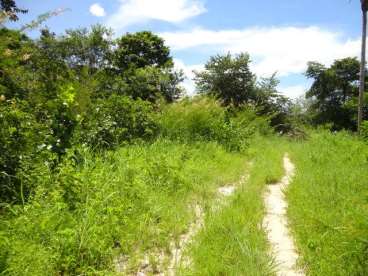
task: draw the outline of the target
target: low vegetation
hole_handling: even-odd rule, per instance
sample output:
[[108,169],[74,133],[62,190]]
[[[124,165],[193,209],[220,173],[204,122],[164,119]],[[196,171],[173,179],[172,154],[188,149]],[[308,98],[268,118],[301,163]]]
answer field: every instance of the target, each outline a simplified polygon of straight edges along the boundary
[[368,233],[368,224],[366,219],[368,215],[367,200],[367,159],[368,149],[366,144],[345,132],[332,134],[325,131],[319,131],[312,134],[308,142],[293,144],[291,148],[292,157],[297,167],[297,174],[287,194],[291,224],[302,258],[302,264],[309,275],[364,275],[368,273],[368,243],[367,239]]
[[180,144],[166,140],[159,140],[149,145],[132,145],[96,158],[88,150],[80,151],[78,157],[74,155],[62,165],[57,173],[48,171],[38,171],[34,177],[38,184],[35,192],[24,208],[20,206],[9,206],[5,210],[8,214],[2,217],[0,225],[1,240],[0,269],[8,275],[25,275],[104,273],[114,271],[114,259],[119,255],[129,255],[133,271],[137,268],[134,258],[141,259],[145,252],[158,249],[167,250],[171,241],[186,229],[193,215],[189,207],[192,201],[205,202],[210,199],[216,187],[237,180],[244,169],[245,157],[239,154],[229,153],[215,143],[196,142],[189,145]]
[[205,222],[205,226],[198,236],[193,244],[188,250],[188,254],[193,261],[193,266],[182,274],[185,275],[274,275],[275,267],[266,238],[266,234],[261,226],[264,215],[263,201],[261,196],[266,185],[278,181],[284,173],[282,165],[283,141],[272,137],[262,138],[257,137],[253,142],[247,154],[248,160],[248,169],[243,173],[248,176],[228,202],[222,209],[208,207]]
[[[17,21],[26,10],[18,8],[14,0],[0,1],[0,275],[98,275],[135,274],[143,268],[150,273],[163,273],[171,269],[178,275],[276,275],[277,269],[262,222],[265,212],[262,197],[266,186],[279,181],[283,174],[282,158],[287,151],[296,166],[296,175],[287,191],[289,225],[300,254],[300,265],[307,275],[368,275],[368,207],[367,203],[368,117],[366,111],[359,138],[355,135],[359,63],[354,57],[336,60],[329,68],[317,62],[309,63],[306,75],[314,81],[305,98],[293,101],[279,93],[277,75],[259,79],[251,70],[251,58],[247,53],[216,55],[210,58],[203,71],[194,73],[198,94],[187,98],[181,84],[185,75],[174,68],[174,60],[164,40],[152,32],[144,31],[114,37],[111,30],[101,25],[71,30],[59,35],[44,27],[37,38],[28,37],[25,30],[39,27],[41,22],[56,13],[47,13],[19,30],[5,27],[6,20]],[[189,265],[179,261],[178,267],[169,267],[173,256],[172,244],[179,245],[183,234],[188,233],[196,217],[195,206],[203,210],[203,224],[198,232],[181,250]],[[237,183],[234,193],[220,203],[218,188]]]

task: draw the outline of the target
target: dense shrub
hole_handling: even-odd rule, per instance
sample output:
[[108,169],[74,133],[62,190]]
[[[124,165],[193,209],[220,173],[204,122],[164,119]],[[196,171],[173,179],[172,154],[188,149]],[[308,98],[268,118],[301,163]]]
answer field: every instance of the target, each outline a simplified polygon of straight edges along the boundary
[[164,137],[168,137],[172,139],[186,142],[195,141],[215,141],[222,145],[227,149],[231,151],[241,151],[247,147],[249,138],[259,129],[268,130],[269,128],[266,120],[256,116],[255,112],[246,108],[242,111],[230,111],[224,108],[217,102],[211,98],[203,97],[198,97],[192,100],[187,99],[175,104],[166,107],[163,112],[159,121],[161,133]]
[[361,127],[361,136],[362,136],[364,140],[368,142],[368,121],[363,121]]
[[22,173],[25,168],[31,166],[40,158],[44,149],[48,149],[46,145],[42,146],[42,142],[45,138],[47,133],[46,128],[38,124],[32,114],[24,112],[19,108],[20,104],[15,101],[11,103],[7,102],[0,102],[0,178],[0,202],[17,202],[24,201],[30,191],[31,187],[25,184],[26,179],[22,179]]
[[78,141],[95,149],[112,149],[126,142],[130,142],[136,139],[150,139],[155,135],[157,127],[154,121],[153,106],[148,102],[140,100],[133,100],[128,97],[113,95],[110,98],[97,100],[80,125],[76,134]]
[[39,166],[37,170],[31,177],[38,185],[36,191],[25,207],[11,206],[0,221],[0,275],[114,275],[114,256],[122,254],[133,254],[138,251],[146,252],[153,248],[167,248],[172,240],[172,234],[181,235],[190,221],[190,210],[188,206],[194,195],[205,193],[204,199],[209,198],[215,186],[234,181],[238,178],[244,166],[244,157],[237,154],[231,154],[215,143],[199,143],[188,145],[163,140],[159,140],[151,144],[131,145],[98,155],[85,148],[78,148],[79,156],[69,149],[57,171],[49,169],[45,166]]

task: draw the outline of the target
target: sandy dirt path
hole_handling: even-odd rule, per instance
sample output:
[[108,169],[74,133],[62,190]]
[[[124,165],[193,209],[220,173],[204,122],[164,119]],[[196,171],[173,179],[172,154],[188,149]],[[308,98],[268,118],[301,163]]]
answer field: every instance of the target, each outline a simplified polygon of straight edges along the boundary
[[[162,275],[174,276],[177,268],[181,265],[185,267],[189,267],[191,261],[187,259],[183,259],[183,252],[187,246],[191,243],[196,234],[201,230],[204,225],[204,215],[203,211],[200,206],[196,206],[195,211],[196,218],[195,222],[191,224],[188,233],[184,234],[180,239],[178,247],[171,246],[172,257],[168,269],[167,273]],[[239,182],[233,185],[222,186],[216,190],[218,195],[215,199],[216,205],[216,210],[223,208],[227,201],[226,199],[234,194],[239,187],[248,181],[249,175],[244,175],[246,176],[242,176]]]
[[[190,225],[187,232],[181,235],[178,241],[171,241],[170,248],[171,256],[168,256],[163,252],[157,252],[154,257],[157,262],[157,266],[154,270],[150,263],[150,255],[146,253],[141,263],[138,272],[134,273],[126,273],[128,258],[127,256],[121,256],[115,260],[116,273],[117,272],[122,275],[141,276],[153,275],[164,276],[173,276],[176,274],[176,270],[180,267],[190,267],[191,260],[183,254],[185,250],[204,225],[204,211],[200,205],[194,205],[194,211],[195,215],[194,220]],[[216,202],[214,211],[219,211],[227,202],[227,198],[233,195],[240,186],[245,184],[249,180],[249,175],[247,174],[240,178],[240,179],[237,183],[219,187],[217,190],[217,195],[214,200]],[[165,270],[163,264],[168,257],[168,265]],[[249,167],[251,167],[252,163],[249,163]]]
[[273,255],[274,255],[277,266],[277,276],[293,276],[297,275],[300,276],[305,275],[303,271],[299,270],[296,266],[298,255],[287,225],[287,219],[286,215],[287,209],[287,203],[285,199],[284,190],[288,187],[295,172],[295,167],[289,158],[287,154],[284,155],[283,162],[285,171],[285,175],[280,182],[273,185],[269,185],[267,190],[264,196],[264,200],[266,209],[266,215],[263,222],[263,225],[267,232]]
[[202,228],[204,223],[204,214],[202,209],[198,204],[195,208],[195,220],[189,228],[188,232],[184,234],[180,237],[179,243],[177,246],[173,241],[171,244],[171,248],[172,256],[168,267],[167,274],[169,276],[174,276],[177,268],[181,262],[184,262],[184,265],[188,267],[190,260],[186,260],[186,263],[183,259],[183,252],[188,245]]

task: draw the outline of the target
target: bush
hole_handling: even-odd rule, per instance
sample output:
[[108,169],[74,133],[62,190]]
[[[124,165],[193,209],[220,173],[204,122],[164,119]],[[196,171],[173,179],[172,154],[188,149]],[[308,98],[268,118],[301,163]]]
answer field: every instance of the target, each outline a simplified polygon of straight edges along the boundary
[[80,142],[89,146],[95,149],[112,149],[126,142],[131,142],[136,139],[146,140],[151,138],[155,135],[157,127],[154,121],[153,110],[153,106],[148,102],[140,100],[133,100],[128,97],[113,95],[110,98],[97,100],[86,117],[81,123],[77,131],[76,137]]
[[368,121],[363,121],[361,127],[361,135],[364,140],[368,142]]
[[211,98],[203,97],[198,97],[193,100],[186,99],[179,103],[167,106],[164,110],[159,120],[161,135],[168,138],[185,142],[198,141],[214,141],[224,146],[227,150],[234,151],[242,151],[247,147],[249,138],[259,129],[269,129],[267,122],[262,118],[257,119],[255,112],[249,109],[245,109],[240,112],[236,111],[232,112],[224,108],[217,102]]
[[[131,255],[133,263],[135,254],[142,255],[154,248],[168,248],[174,236],[179,237],[190,223],[191,210],[188,206],[196,195],[205,200],[212,198],[212,193],[217,186],[232,182],[239,178],[244,167],[245,157],[239,154],[231,154],[215,143],[199,143],[187,145],[159,139],[152,144],[130,145],[98,155],[85,148],[78,148],[78,158],[72,150],[68,150],[57,170],[50,170],[45,166],[39,166],[32,176],[33,182],[38,183],[36,191],[24,207],[16,206],[9,207],[0,220],[0,275],[115,275],[113,261],[116,255]],[[80,160],[79,165],[75,164],[76,159]]]
[[26,181],[22,176],[26,167],[29,169],[43,154],[44,149],[41,142],[45,140],[47,129],[38,124],[32,114],[24,112],[20,107],[20,103],[15,102],[0,102],[0,153],[0,202],[8,202],[18,203],[25,200],[30,193],[31,187],[25,183]]

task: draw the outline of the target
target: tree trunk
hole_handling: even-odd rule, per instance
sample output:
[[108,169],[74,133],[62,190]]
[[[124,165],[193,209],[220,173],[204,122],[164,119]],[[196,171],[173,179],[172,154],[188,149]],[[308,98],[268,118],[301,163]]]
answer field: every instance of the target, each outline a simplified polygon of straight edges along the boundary
[[[366,47],[367,25],[367,9],[362,5],[362,15],[363,20],[362,33],[362,41],[361,58],[360,79],[359,95],[358,112],[358,132],[360,135],[361,129],[361,125],[363,117],[364,91],[365,93],[365,78],[366,56]],[[367,0],[365,0],[361,2],[367,2]]]

